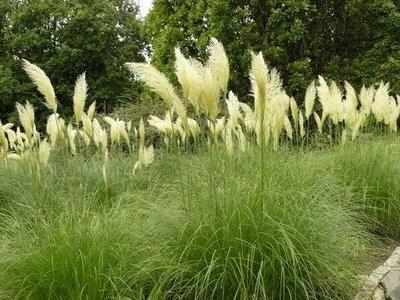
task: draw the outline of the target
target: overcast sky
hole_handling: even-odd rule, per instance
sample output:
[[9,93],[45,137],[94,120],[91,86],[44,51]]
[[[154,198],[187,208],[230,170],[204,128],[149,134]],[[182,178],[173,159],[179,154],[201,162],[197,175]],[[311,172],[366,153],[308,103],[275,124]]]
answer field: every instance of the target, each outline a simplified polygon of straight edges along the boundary
[[151,7],[153,0],[137,0],[138,3],[140,8],[140,14],[142,17],[146,16],[148,12]]

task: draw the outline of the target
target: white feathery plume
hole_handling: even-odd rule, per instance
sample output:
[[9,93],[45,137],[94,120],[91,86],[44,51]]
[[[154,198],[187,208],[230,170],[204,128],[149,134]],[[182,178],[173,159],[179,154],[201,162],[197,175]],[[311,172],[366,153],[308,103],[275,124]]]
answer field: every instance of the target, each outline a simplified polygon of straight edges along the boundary
[[284,124],[285,130],[289,139],[292,139],[293,137],[293,129],[290,121],[288,117],[286,116],[284,120]]
[[48,163],[52,147],[51,146],[47,141],[46,137],[41,143],[40,143],[38,152],[39,158],[39,162],[44,166],[46,166]]
[[347,101],[352,104],[355,109],[357,109],[359,103],[358,100],[356,92],[352,85],[349,82],[345,81],[346,100]]
[[209,128],[211,133],[216,141],[219,135],[223,136],[223,135],[225,131],[225,117],[220,117],[222,118],[217,119],[215,123],[213,121],[207,120],[207,124]]
[[91,121],[92,120],[93,120],[94,115],[96,107],[96,101],[93,101],[91,105],[89,107],[87,111],[87,114]]
[[[319,84],[317,88],[318,96],[318,98],[322,106],[323,111],[322,118],[322,122],[320,123],[323,123],[326,117],[330,113],[329,104],[331,96],[330,88],[329,87],[325,80],[322,76],[319,76]],[[315,113],[314,116],[315,118]]]
[[323,124],[321,119],[317,113],[315,111],[313,114],[317,125],[318,131],[321,135],[322,134],[322,130]]
[[73,105],[74,113],[77,124],[82,120],[82,115],[84,111],[84,108],[87,95],[87,90],[86,73],[84,73],[79,76],[78,77],[76,81],[74,94],[73,97]]
[[175,48],[175,73],[182,88],[183,95],[192,105],[195,109],[197,115],[200,111],[200,103],[203,85],[203,76],[204,66],[198,61],[194,59],[188,59],[184,57],[179,48]]
[[15,131],[11,129],[4,129],[4,125],[3,128],[3,129],[7,136],[7,137],[9,144],[9,148],[16,150],[17,150],[16,144],[17,140],[17,137]]
[[107,131],[100,126],[100,124],[96,118],[95,118],[92,123],[93,131],[93,140],[97,148],[99,148],[99,146],[102,146],[103,150],[106,150],[108,145]]
[[6,123],[6,124],[2,126],[3,130],[11,129],[14,125],[13,123]]
[[290,106],[291,114],[294,124],[294,128],[296,132],[298,131],[299,115],[299,111],[297,103],[293,97],[291,97],[290,100]]
[[384,121],[387,125],[389,122],[388,120],[391,113],[391,108],[389,90],[389,83],[385,84],[381,82],[379,87],[376,91],[374,96],[374,100],[371,107],[371,110],[374,115],[377,122],[382,122]]
[[257,120],[253,111],[250,107],[250,106],[244,103],[240,102],[240,107],[243,112],[244,112],[244,116],[243,121],[248,132],[253,132],[255,129]]
[[269,74],[268,68],[264,60],[262,53],[260,51],[256,56],[252,51],[252,56],[250,76],[252,89],[252,93],[255,101],[255,114],[258,119],[262,119],[264,115],[267,91],[267,85]]
[[141,118],[139,125],[139,138],[140,142],[139,149],[138,160],[135,164],[133,170],[133,174],[138,169],[140,169],[147,166],[153,162],[154,158],[154,149],[153,145],[148,146],[150,147],[146,147],[144,146],[145,136],[145,129],[143,119]]
[[164,100],[166,104],[170,109],[175,108],[177,113],[182,119],[186,123],[187,118],[187,114],[186,109],[178,95],[177,95],[173,86],[169,81],[165,75],[159,71],[153,66],[147,63],[126,63],[125,67],[135,75],[139,77],[139,79],[145,82],[147,86],[148,86]]
[[81,116],[82,126],[83,132],[89,137],[91,137],[93,133],[93,129],[92,122],[89,116],[83,112],[82,112]]
[[20,132],[20,127],[17,127],[16,131],[17,145],[17,150],[21,152],[25,149],[25,144],[24,142],[25,138],[25,134]]
[[49,116],[47,120],[46,131],[50,138],[50,140],[52,148],[54,148],[55,145],[59,134],[58,121],[58,114],[54,113],[53,114]]
[[76,155],[76,150],[75,139],[77,132],[77,130],[73,128],[72,124],[70,123],[67,128],[67,134],[70,147],[72,154]]
[[315,81],[313,81],[308,87],[306,91],[305,98],[305,116],[307,120],[308,120],[313,111],[317,90],[315,85]]
[[226,93],[229,79],[229,72],[230,74],[229,66],[229,62],[223,46],[216,38],[212,38],[209,47],[209,58],[207,64],[211,69],[213,73],[215,78],[217,79],[219,88],[222,92]]
[[186,99],[189,99],[189,95],[191,83],[190,80],[191,82],[188,72],[189,74],[189,63],[188,61],[181,52],[179,48],[175,48],[175,73],[182,88],[182,90],[183,94]]
[[49,78],[47,76],[44,71],[37,66],[24,59],[23,60],[23,68],[32,81],[37,87],[38,91],[45,97],[46,105],[50,108],[55,112],[57,111],[57,102],[54,90]]
[[330,98],[331,96],[329,103],[329,115],[333,123],[336,125],[343,120],[344,116],[342,101],[343,96],[341,91],[337,84],[333,81],[332,82],[330,88]]
[[165,119],[161,119],[155,116],[151,115],[148,121],[149,125],[154,127],[159,131],[163,133],[167,136],[169,136],[174,133],[173,123],[171,119],[171,114],[168,113],[168,111],[165,115]]
[[188,128],[192,136],[196,139],[196,138],[200,133],[200,127],[197,122],[197,121],[191,118],[188,118]]
[[299,126],[300,136],[303,138],[305,136],[304,121],[304,117],[302,111],[299,111]]
[[15,153],[11,153],[6,156],[7,159],[18,160],[22,160],[23,157],[22,156]]
[[219,111],[219,102],[220,92],[217,79],[215,78],[214,74],[210,68],[206,67],[203,71],[202,89],[201,100],[202,108],[207,115],[209,117],[214,120],[217,116]]
[[0,120],[0,140],[1,150],[2,154],[7,154],[7,153],[9,149],[9,144],[4,131],[3,126]]
[[375,88],[372,86],[367,89],[364,85],[363,85],[362,89],[361,89],[359,97],[361,104],[361,110],[364,114],[368,116],[371,112],[371,109],[375,94]]
[[357,121],[359,113],[357,109],[358,103],[358,101],[356,93],[353,87],[346,81],[345,83],[346,97],[345,101],[343,101],[344,118],[345,122],[347,128],[351,130],[355,125]]
[[238,126],[238,121],[240,113],[240,104],[238,100],[237,95],[236,97],[232,91],[230,91],[228,95],[228,99],[226,101],[227,106],[229,114],[229,118],[228,122],[231,124],[232,128],[236,128],[237,124]]
[[32,138],[33,132],[34,134],[35,122],[35,116],[33,106],[27,101],[24,107],[22,104],[16,103],[16,106],[21,124],[24,129],[25,133],[27,134],[28,138]]

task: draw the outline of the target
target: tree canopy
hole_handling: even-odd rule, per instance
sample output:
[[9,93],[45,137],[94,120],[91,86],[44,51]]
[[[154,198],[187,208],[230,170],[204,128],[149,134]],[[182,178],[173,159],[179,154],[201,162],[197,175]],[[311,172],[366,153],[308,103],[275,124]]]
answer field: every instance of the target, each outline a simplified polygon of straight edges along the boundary
[[[147,44],[141,34],[141,22],[138,17],[138,8],[134,1],[126,0],[11,0],[4,0],[0,5],[0,75],[0,106],[2,118],[7,117],[9,112],[13,112],[16,100],[21,103],[27,100],[34,102],[36,91],[22,70],[20,58],[24,58],[40,66],[50,78],[56,90],[57,98],[61,105],[61,109],[71,109],[70,105],[75,81],[79,74],[86,72],[89,85],[90,101],[96,100],[100,107],[115,105],[120,99],[129,99],[135,96],[136,85],[129,81],[128,73],[123,69],[123,64],[128,61],[144,61],[143,52]],[[36,103],[35,107],[41,107]]]
[[231,76],[230,87],[241,96],[246,96],[249,91],[248,71],[250,64],[250,50],[262,51],[271,67],[275,67],[280,71],[289,92],[297,96],[302,95],[306,86],[320,74],[339,81],[348,80],[357,85],[374,83],[381,80],[390,81],[394,90],[400,93],[400,4],[394,0],[172,0],[154,0],[154,6],[147,19],[145,27],[153,46],[153,62],[172,76],[174,48],[177,44],[185,54],[204,57],[207,44],[211,37],[215,37],[223,43],[230,59],[232,72]]

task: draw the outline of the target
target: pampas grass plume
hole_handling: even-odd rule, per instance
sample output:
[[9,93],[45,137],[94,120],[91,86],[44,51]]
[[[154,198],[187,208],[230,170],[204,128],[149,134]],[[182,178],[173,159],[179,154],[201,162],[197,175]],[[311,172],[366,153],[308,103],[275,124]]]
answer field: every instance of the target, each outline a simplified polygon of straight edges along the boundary
[[38,91],[45,97],[46,105],[50,108],[55,112],[57,111],[57,102],[54,90],[50,80],[47,76],[44,71],[37,66],[22,58],[23,64],[23,68],[32,81],[37,87]]
[[82,120],[82,115],[84,111],[84,108],[87,95],[87,90],[86,73],[83,73],[78,77],[76,81],[74,94],[73,99],[73,104],[74,112],[77,124]]

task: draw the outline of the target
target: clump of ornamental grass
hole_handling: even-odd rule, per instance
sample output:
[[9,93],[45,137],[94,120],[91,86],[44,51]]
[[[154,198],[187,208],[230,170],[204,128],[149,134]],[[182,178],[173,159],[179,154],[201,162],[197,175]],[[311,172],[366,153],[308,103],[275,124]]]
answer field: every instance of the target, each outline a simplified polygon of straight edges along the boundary
[[[336,177],[340,179],[343,183],[351,187],[358,196],[353,199],[356,201],[355,205],[364,215],[363,222],[366,227],[376,233],[393,238],[398,238],[400,235],[400,188],[399,184],[400,176],[400,164],[397,159],[400,154],[399,138],[392,139],[387,138],[385,139],[374,139],[348,145],[332,153],[331,161]],[[325,162],[325,166],[330,164]]]
[[261,173],[252,166],[260,160],[258,155],[243,153],[237,159],[227,162],[226,156],[217,150],[210,160],[200,156],[189,160],[175,157],[184,170],[178,179],[183,191],[178,200],[175,214],[155,207],[159,227],[168,235],[159,238],[165,245],[165,252],[175,263],[178,271],[162,278],[157,291],[159,295],[167,295],[186,298],[219,299],[247,298],[251,297],[275,299],[304,298],[345,298],[355,291],[357,272],[362,264],[358,257],[365,249],[368,236],[356,222],[357,215],[343,204],[351,201],[351,192],[332,178],[321,175],[311,156],[290,159],[285,155],[281,156],[268,153],[265,159],[265,171],[266,175],[265,189],[260,185]]
[[121,155],[110,151],[108,192],[104,190],[102,171],[102,155],[89,156],[53,153],[51,166],[41,168],[42,176],[40,190],[33,184],[26,165],[19,162],[9,162],[0,169],[0,199],[9,199],[1,208],[0,287],[1,297],[42,299],[47,297],[92,298],[158,298],[168,297],[222,299],[257,297],[262,298],[342,298],[352,294],[356,282],[355,277],[362,263],[357,257],[365,248],[369,238],[355,221],[359,216],[351,210],[345,210],[352,201],[348,188],[329,176],[321,175],[317,155],[286,152],[276,153],[267,151],[265,157],[265,186],[260,185],[261,171],[252,167],[260,161],[258,151],[240,152],[235,159],[228,160],[224,150],[214,149],[211,156],[206,150],[195,156],[182,153],[162,153],[152,166],[132,175],[132,169],[125,166],[135,161],[135,154]]

